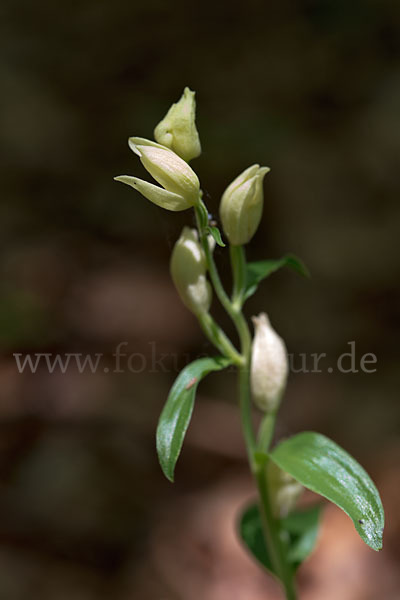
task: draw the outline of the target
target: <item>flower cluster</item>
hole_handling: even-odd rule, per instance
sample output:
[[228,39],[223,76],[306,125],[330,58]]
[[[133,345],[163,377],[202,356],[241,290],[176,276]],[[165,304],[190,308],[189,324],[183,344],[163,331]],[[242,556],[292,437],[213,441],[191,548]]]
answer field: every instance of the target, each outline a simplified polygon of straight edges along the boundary
[[[202,203],[199,178],[187,162],[201,155],[201,145],[195,121],[195,93],[186,87],[180,100],[172,106],[154,130],[155,141],[139,137],[131,137],[128,142],[131,149],[140,159],[143,165],[158,185],[129,175],[117,176],[116,180],[131,186],[156,205],[171,211],[181,211],[191,208],[199,208]],[[263,179],[270,169],[256,164],[247,168],[233,180],[222,195],[220,206],[220,215],[223,231],[231,246],[241,246],[247,244],[257,231],[262,215],[264,198],[263,193]],[[284,343],[271,327],[265,314],[253,318],[255,329],[252,351],[251,378],[252,393],[255,404],[265,412],[276,412],[285,386],[287,375],[287,357]],[[212,296],[211,286],[207,279],[208,262],[202,243],[196,230],[185,227],[174,247],[171,258],[170,267],[172,279],[184,304],[199,318],[209,313]]]
[[[198,205],[200,198],[200,186],[198,178],[193,169],[188,165],[188,161],[199,156],[201,152],[199,136],[195,122],[195,94],[189,88],[185,88],[181,99],[171,107],[164,118],[156,127],[154,133],[156,141],[138,137],[129,137],[129,146],[139,157],[143,165],[159,185],[155,185],[136,177],[126,175],[115,177],[116,180],[131,186],[156,205],[171,211],[181,211]],[[260,223],[263,207],[263,178],[270,168],[253,165],[241,173],[226,189],[220,202],[220,213],[223,230],[231,245],[246,245],[253,237]]]

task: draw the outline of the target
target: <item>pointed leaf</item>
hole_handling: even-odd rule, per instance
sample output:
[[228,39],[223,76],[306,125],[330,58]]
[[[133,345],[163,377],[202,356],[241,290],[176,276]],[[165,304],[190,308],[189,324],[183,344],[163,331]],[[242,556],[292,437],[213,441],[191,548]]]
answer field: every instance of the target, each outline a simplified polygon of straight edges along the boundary
[[[305,510],[295,511],[285,518],[281,520],[282,529],[286,532],[287,540],[287,553],[288,561],[292,564],[295,569],[307,558],[314,548],[317,537],[321,506],[317,505]],[[246,509],[241,518],[239,526],[241,538],[244,542],[251,553],[261,564],[271,572],[276,575],[272,565],[264,539],[261,518],[258,505],[256,504]]]
[[346,452],[332,441],[320,434],[312,432],[303,432],[280,443],[270,454],[270,458],[282,469],[287,472],[304,486],[325,497],[337,505],[348,514],[353,521],[357,531],[365,543],[375,550],[381,550],[384,521],[384,512],[379,494],[373,482],[363,468]]
[[301,260],[294,255],[288,254],[279,259],[271,259],[248,263],[247,268],[247,277],[246,288],[244,294],[244,300],[245,300],[255,293],[259,283],[274,272],[285,266],[286,266],[306,277],[310,276],[308,269]]
[[207,230],[212,236],[217,244],[222,247],[224,247],[227,245],[223,242],[220,231],[217,226],[207,226],[206,228]]
[[175,465],[181,450],[183,442],[192,414],[197,387],[200,380],[210,372],[220,370],[232,364],[228,359],[221,357],[208,357],[199,359],[186,366],[177,377],[171,389],[159,420],[156,437],[158,457],[164,474],[169,480],[173,481]]

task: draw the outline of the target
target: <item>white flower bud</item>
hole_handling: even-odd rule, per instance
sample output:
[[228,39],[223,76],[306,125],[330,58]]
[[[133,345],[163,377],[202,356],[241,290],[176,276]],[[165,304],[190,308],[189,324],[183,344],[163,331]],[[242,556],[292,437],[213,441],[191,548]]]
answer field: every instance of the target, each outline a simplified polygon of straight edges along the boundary
[[154,136],[156,141],[172,150],[186,161],[188,161],[199,156],[201,152],[201,146],[195,122],[195,110],[196,106],[195,99],[195,93],[186,87],[180,100],[172,105],[164,118],[156,127],[154,131]]
[[171,258],[170,267],[171,275],[178,292],[185,305],[194,313],[198,315],[208,312],[210,307],[212,294],[210,285],[206,278],[207,264],[204,252],[198,240],[197,230],[184,227],[180,237],[174,247]]
[[282,339],[271,326],[268,317],[264,312],[257,317],[252,318],[254,324],[255,332],[252,348],[251,368],[250,377],[252,397],[256,405],[264,412],[274,412],[278,407],[285,387],[288,374],[288,359],[285,345]]
[[234,180],[227,188],[222,197],[220,207],[220,216],[224,232],[231,245],[242,245],[248,243],[255,233],[258,227],[262,216],[263,206],[263,177],[271,170],[267,167],[261,167],[258,165],[253,165],[247,169]]
[[276,464],[269,460],[267,473],[268,479],[268,485],[273,514],[277,518],[285,518],[293,510],[298,499],[304,488],[301,484],[294,479],[291,475],[279,468]]
[[140,158],[142,163],[147,170],[162,187],[157,186],[135,177],[127,176],[119,176],[114,179],[131,186],[136,189],[150,201],[165,209],[173,211],[181,211],[198,204],[200,184],[197,176],[187,163],[169,149],[152,141],[141,138],[129,138],[129,146]]

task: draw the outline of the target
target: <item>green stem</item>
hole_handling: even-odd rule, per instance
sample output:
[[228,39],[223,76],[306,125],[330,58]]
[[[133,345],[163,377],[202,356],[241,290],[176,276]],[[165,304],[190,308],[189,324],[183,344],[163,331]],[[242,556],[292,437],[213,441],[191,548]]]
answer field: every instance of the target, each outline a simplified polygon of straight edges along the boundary
[[264,537],[274,569],[280,580],[284,588],[287,600],[296,600],[296,593],[294,585],[294,574],[293,569],[288,563],[286,559],[286,553],[280,537],[280,524],[273,514],[270,499],[266,475],[269,458],[265,457],[264,461],[259,461],[253,472],[257,483],[260,499],[260,508]]
[[[262,451],[258,453],[251,424],[250,392],[249,385],[249,362],[239,368],[239,380],[240,402],[243,434],[245,439],[250,466],[258,488],[260,503],[260,511],[264,538],[274,570],[284,587],[287,600],[296,600],[296,594],[294,586],[293,569],[287,562],[285,550],[280,537],[280,521],[273,516],[267,481],[267,466],[269,460],[265,449],[258,447]],[[273,432],[274,418],[264,421],[264,427],[261,431],[260,443],[263,438],[269,445]]]
[[209,313],[198,315],[199,322],[205,334],[212,343],[217,347],[220,352],[228,358],[230,358],[235,365],[240,366],[243,362],[243,358],[237,351],[227,336],[214,320]]
[[232,318],[235,324],[240,338],[242,353],[249,366],[250,365],[251,349],[251,336],[247,322],[242,312],[243,295],[246,283],[246,266],[244,250],[243,246],[230,246],[232,272],[233,276],[233,299],[231,304],[232,314]]
[[206,226],[205,215],[207,215],[207,209],[200,198],[200,205],[195,210],[200,239],[206,256],[207,264],[211,280],[215,291],[222,305],[234,323],[239,335],[242,347],[250,348],[251,342],[251,338],[246,321],[241,311],[241,307],[234,306],[225,291],[219,276],[218,272],[208,241],[208,234],[206,230]]
[[[208,243],[207,226],[207,210],[201,199],[195,210],[200,239],[205,253],[210,277],[219,300],[235,324],[240,339],[241,351],[240,363],[236,362],[239,370],[239,396],[242,427],[250,466],[258,488],[260,500],[260,508],[264,536],[268,551],[275,571],[284,587],[287,600],[296,600],[293,576],[293,570],[286,560],[285,550],[280,537],[280,522],[273,514],[270,500],[266,474],[268,461],[267,449],[273,436],[275,418],[265,419],[260,434],[258,447],[255,437],[251,415],[250,388],[251,337],[247,322],[242,312],[243,297],[246,283],[245,276],[246,263],[243,247],[231,247],[230,252],[233,276],[233,294],[231,302],[223,287]],[[210,323],[204,316],[200,321],[207,334],[207,330],[214,322],[209,314]],[[209,336],[211,340],[213,336],[212,332]]]
[[213,284],[216,293],[221,303],[227,312],[231,317],[234,320],[235,315],[229,298],[224,289],[217,270],[211,249],[208,242],[208,233],[204,224],[204,213],[208,211],[200,199],[200,207],[195,208],[198,229],[201,242],[206,256],[207,264],[211,280]]
[[248,402],[249,374],[248,361],[240,367],[238,372],[239,386],[239,400],[242,428],[246,444],[246,448],[249,462],[252,472],[254,472],[255,465],[254,460],[254,456],[256,449],[256,440],[253,427],[250,402]]
[[230,256],[232,268],[233,278],[234,279],[233,284],[232,303],[235,308],[241,309],[243,302],[243,295],[246,284],[246,260],[244,248],[243,246],[236,246],[230,245]]
[[274,432],[276,419],[276,413],[266,413],[263,418],[261,424],[259,428],[257,444],[258,450],[262,452],[267,453],[271,444]]
[[246,281],[245,276],[245,255],[242,247],[231,247],[231,260],[234,284],[233,289],[233,307],[237,317],[238,329],[241,341],[242,354],[245,362],[239,369],[239,392],[242,427],[247,449],[250,466],[258,488],[263,531],[266,545],[275,571],[284,587],[287,600],[296,600],[292,567],[287,563],[285,550],[280,537],[280,521],[273,516],[267,481],[267,466],[269,458],[266,453],[272,440],[275,424],[276,414],[269,414],[264,417],[260,430],[258,444],[256,443],[251,420],[250,368],[251,362],[251,339],[248,327],[241,311]]

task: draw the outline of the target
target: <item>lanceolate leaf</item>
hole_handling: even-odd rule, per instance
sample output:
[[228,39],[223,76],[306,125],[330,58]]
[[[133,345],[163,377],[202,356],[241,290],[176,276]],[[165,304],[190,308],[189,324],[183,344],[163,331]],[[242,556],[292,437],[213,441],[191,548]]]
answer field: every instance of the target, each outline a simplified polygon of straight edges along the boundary
[[228,359],[221,357],[210,357],[196,360],[184,368],[174,382],[159,420],[156,437],[158,457],[164,474],[169,480],[173,481],[175,465],[181,450],[185,434],[191,418],[197,387],[201,379],[210,372],[223,369],[231,364]]
[[336,444],[321,434],[310,432],[303,432],[280,443],[270,454],[270,458],[282,469],[291,475],[304,486],[325,497],[343,509],[353,521],[357,531],[365,543],[375,550],[381,550],[384,521],[384,513],[379,494],[373,482],[363,468],[346,452]]
[[[314,548],[316,542],[321,508],[319,505],[308,509],[294,512],[287,517],[281,520],[282,528],[286,533],[287,537],[287,557],[289,562],[296,568],[307,558]],[[241,518],[239,526],[240,535],[253,556],[265,567],[274,574],[274,571],[263,536],[262,525],[259,509],[257,503],[246,509]]]
[[217,226],[207,226],[207,230],[212,236],[217,244],[222,247],[224,247],[227,245],[223,242],[220,231]]
[[259,283],[274,272],[285,266],[286,266],[306,277],[310,276],[308,269],[301,260],[294,255],[288,254],[279,259],[271,259],[248,263],[247,268],[247,276],[246,289],[244,295],[244,300],[245,300],[255,293],[256,290]]

